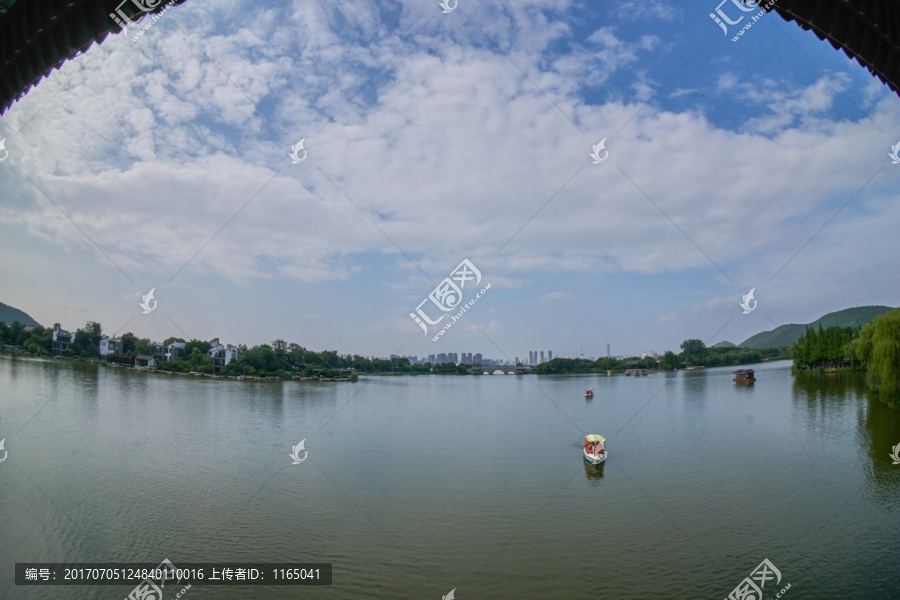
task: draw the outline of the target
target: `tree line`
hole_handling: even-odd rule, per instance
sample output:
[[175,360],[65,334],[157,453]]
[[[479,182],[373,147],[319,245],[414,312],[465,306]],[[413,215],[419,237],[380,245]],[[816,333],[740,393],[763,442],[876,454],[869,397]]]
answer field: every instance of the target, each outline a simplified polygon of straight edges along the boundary
[[[358,355],[342,355],[333,350],[317,352],[277,338],[272,343],[250,347],[238,345],[239,357],[220,369],[219,374],[227,376],[312,376],[335,377],[350,371],[361,373],[410,373],[467,374],[468,365],[448,363],[410,363],[407,358],[372,359]],[[532,371],[539,374],[585,373],[613,371],[618,372],[633,368],[670,370],[686,366],[727,366],[759,362],[764,358],[783,358],[779,349],[757,350],[734,347],[708,347],[699,339],[690,339],[683,341],[679,355],[667,350],[657,363],[654,357],[617,359],[604,357],[594,360],[558,358],[535,366]],[[175,372],[197,372],[209,374],[214,373],[214,366],[207,354],[211,347],[210,342],[171,337],[161,342],[164,348],[175,342],[184,342],[184,355],[156,366],[160,370]],[[0,342],[40,355],[50,355],[52,346],[52,329],[39,326],[29,329],[16,321],[9,325],[0,321]],[[97,359],[103,327],[97,322],[89,321],[74,332],[71,345],[63,354],[69,357]],[[122,343],[122,355],[108,355],[106,361],[134,365],[134,356],[155,354],[158,350],[151,340],[126,332],[119,337]]]
[[629,369],[666,370],[674,370],[679,368],[701,366],[705,367],[730,366],[757,363],[765,359],[775,359],[790,358],[786,347],[759,350],[734,346],[726,347],[707,347],[703,341],[698,339],[689,339],[683,341],[680,347],[681,352],[677,354],[668,349],[659,359],[652,357],[631,357],[619,359],[607,357],[602,357],[593,361],[586,359],[555,358],[551,361],[539,364],[533,368],[533,372],[540,374],[591,373],[622,372]]
[[[40,326],[29,327],[16,320],[9,324],[0,321],[0,343],[13,346],[31,353],[42,355],[47,355],[51,353],[53,329]],[[99,349],[101,334],[100,324],[88,320],[84,328],[78,329],[73,335],[69,356],[75,356],[96,358],[99,354]]]
[[807,326],[805,333],[791,346],[790,350],[793,361],[794,371],[815,370],[843,368],[857,368],[859,365],[852,342],[855,334],[851,327],[845,327],[833,326],[823,329],[820,323],[817,330]]
[[[358,355],[341,355],[335,350],[314,351],[297,344],[278,339],[271,343],[250,347],[238,345],[239,357],[220,369],[219,374],[229,376],[276,376],[288,378],[297,375],[329,378],[347,375],[347,370],[361,373],[465,373],[465,366],[450,364],[439,364],[432,367],[431,363],[411,364],[407,358],[371,359]],[[0,344],[12,346],[37,355],[51,355],[53,329],[40,326],[28,327],[15,320],[11,325],[0,321]],[[184,342],[183,356],[158,365],[159,370],[175,372],[196,372],[212,374],[215,368],[207,354],[211,347],[211,342],[199,340],[186,340],[180,337],[170,337],[162,342],[163,349],[174,342]],[[72,358],[95,359],[99,357],[102,328],[98,322],[90,321],[73,333],[72,342],[61,355]],[[130,332],[121,335],[122,351],[120,355],[108,355],[106,361],[134,365],[134,356],[157,354],[157,348],[150,339],[138,337]]]
[[[865,370],[868,385],[890,404],[900,404],[900,308],[875,317],[872,321],[857,330],[835,326],[815,329],[808,327],[804,335],[789,347],[758,350],[738,347],[708,347],[699,339],[683,340],[678,354],[668,350],[658,359],[652,357],[619,359],[603,357],[596,360],[560,358],[534,366],[533,372],[539,374],[590,373],[621,372],[630,368],[671,370],[691,366],[715,367],[757,363],[765,359],[792,358],[795,372],[836,368]],[[335,350],[316,351],[279,339],[251,348],[239,344],[239,357],[221,369],[219,375],[278,376],[288,378],[295,375],[329,377],[345,376],[348,371],[360,373],[415,373],[466,374],[468,365],[419,363],[410,363],[406,358],[372,359],[357,355],[340,355]],[[15,320],[11,325],[0,321],[0,344],[12,346],[39,355],[51,355],[53,329],[41,326],[27,327]],[[211,347],[210,342],[172,337],[162,342],[165,347],[174,342],[185,342],[184,355],[161,365],[159,369],[177,372],[214,373],[214,366],[207,353]],[[97,359],[103,327],[97,322],[89,321],[73,333],[71,345],[63,354],[69,357]],[[107,361],[133,363],[136,355],[154,355],[157,347],[147,338],[139,338],[129,331],[121,336],[122,352],[120,356],[108,356]]]
[[860,370],[865,371],[867,384],[887,403],[894,406],[900,406],[900,308],[877,316],[863,327],[856,329],[833,326],[823,329],[820,324],[818,330],[808,327],[803,336],[791,346],[794,372],[833,369]]
[[877,316],[870,322],[860,329],[852,345],[857,359],[866,365],[866,378],[868,385],[880,395],[882,400],[894,406],[900,406],[900,308]]

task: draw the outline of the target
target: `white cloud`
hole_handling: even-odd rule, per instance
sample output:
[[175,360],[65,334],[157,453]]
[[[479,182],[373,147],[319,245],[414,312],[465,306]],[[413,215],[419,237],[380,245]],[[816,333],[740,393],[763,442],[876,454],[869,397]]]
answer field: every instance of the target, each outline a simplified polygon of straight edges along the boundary
[[622,0],[613,3],[615,15],[619,18],[630,20],[650,19],[652,18],[665,20],[669,21],[681,18],[682,12],[679,8],[669,3],[658,0]]
[[718,309],[726,305],[728,301],[718,296],[708,299],[704,304],[704,308],[708,311],[713,311]]
[[541,297],[541,302],[563,302],[575,300],[576,298],[574,295],[561,292],[552,292],[548,294]]
[[[542,210],[538,210],[585,164],[591,144],[504,57],[482,50],[451,45],[438,54],[399,55],[392,64],[393,76],[378,86],[378,102],[364,111],[351,104],[321,135],[307,135],[308,161],[281,170],[293,140],[259,133],[272,127],[253,105],[209,63],[199,59],[153,65],[140,55],[132,66],[134,79],[109,69],[124,69],[120,50],[96,57],[80,91],[84,106],[65,112],[52,103],[27,132],[46,151],[28,157],[26,170],[39,174],[41,185],[122,267],[171,271],[186,263],[249,199],[254,198],[190,264],[187,269],[242,279],[279,275],[309,281],[347,278],[360,254],[404,251],[426,264],[431,256],[469,256],[500,275],[550,269],[657,272],[707,266],[707,255],[724,264],[748,255],[789,248],[796,221],[820,210],[830,196],[846,197],[866,174],[879,139],[865,123],[815,121],[767,136],[716,129],[699,114],[667,112],[635,102],[616,102],[589,108],[573,97],[558,102],[590,132],[608,132],[642,111],[626,130],[608,142],[612,159],[602,166],[588,165]],[[268,80],[288,82],[294,65],[265,62],[264,74],[256,73],[256,63],[239,57],[259,43],[241,29],[230,37],[198,42],[213,47],[234,80],[265,99],[260,103],[274,115],[285,90],[274,93]],[[24,225],[37,235],[49,233],[67,243],[87,243],[55,209],[32,193],[39,204],[3,213],[4,222]],[[829,107],[833,92],[825,80],[769,100],[791,123],[806,104],[821,112]],[[187,50],[179,32],[152,30],[161,47]],[[871,150],[845,155],[843,140],[850,136],[870,141]],[[103,104],[112,123],[126,125],[99,133],[94,114]],[[748,129],[771,134],[777,116],[748,120]],[[613,49],[621,44],[607,28],[592,35]],[[759,101],[762,92],[740,83],[745,97]],[[302,118],[314,123],[315,107],[305,106]],[[613,70],[635,58],[630,49]],[[73,147],[90,148],[90,153],[71,153]],[[28,115],[28,98],[18,106]],[[235,136],[249,126],[246,140]],[[699,178],[697,171],[719,174]],[[587,240],[572,248],[571,239]]]

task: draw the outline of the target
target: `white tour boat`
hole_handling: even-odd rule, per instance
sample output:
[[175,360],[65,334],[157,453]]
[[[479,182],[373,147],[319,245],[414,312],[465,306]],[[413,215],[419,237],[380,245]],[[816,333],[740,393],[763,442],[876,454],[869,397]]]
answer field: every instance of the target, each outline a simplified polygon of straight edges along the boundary
[[605,438],[601,435],[589,434],[585,436],[584,455],[585,462],[592,464],[601,464],[606,460],[608,453],[605,447]]

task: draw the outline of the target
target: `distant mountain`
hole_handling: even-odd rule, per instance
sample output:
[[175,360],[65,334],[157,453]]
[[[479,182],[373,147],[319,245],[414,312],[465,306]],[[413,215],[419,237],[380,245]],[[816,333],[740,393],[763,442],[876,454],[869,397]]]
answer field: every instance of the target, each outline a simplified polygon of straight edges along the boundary
[[737,347],[736,345],[728,341],[722,341],[711,346],[711,347],[718,348],[726,348]]
[[856,328],[869,322],[876,316],[894,310],[894,308],[885,306],[865,306],[845,309],[827,314],[810,324],[792,324],[782,325],[772,330],[759,333],[742,342],[739,346],[749,348],[758,349],[779,347],[792,344],[805,333],[807,325],[817,329],[820,323],[823,329],[833,326]]
[[0,302],[0,322],[4,322],[10,324],[15,321],[19,321],[21,324],[35,326],[39,325],[39,323],[26,313],[18,309]]

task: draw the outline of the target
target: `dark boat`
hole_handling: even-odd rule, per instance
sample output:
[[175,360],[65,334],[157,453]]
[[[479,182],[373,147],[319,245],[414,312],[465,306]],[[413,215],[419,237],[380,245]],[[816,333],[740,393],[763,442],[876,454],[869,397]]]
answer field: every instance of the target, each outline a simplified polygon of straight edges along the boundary
[[753,369],[740,369],[734,372],[734,382],[740,384],[753,384],[756,380]]

